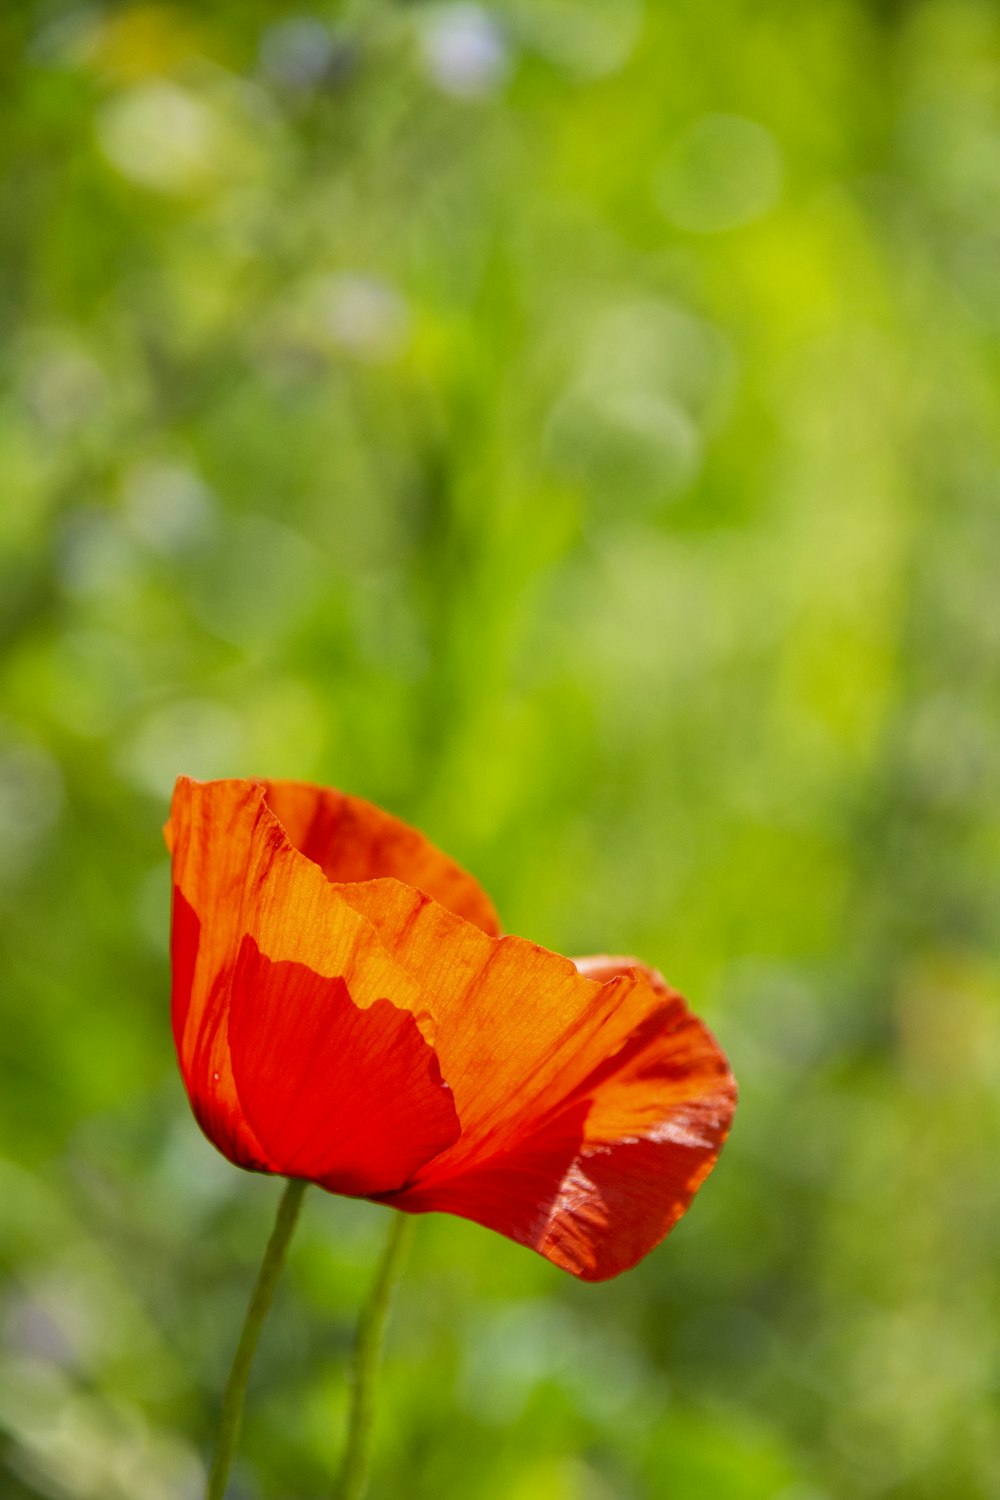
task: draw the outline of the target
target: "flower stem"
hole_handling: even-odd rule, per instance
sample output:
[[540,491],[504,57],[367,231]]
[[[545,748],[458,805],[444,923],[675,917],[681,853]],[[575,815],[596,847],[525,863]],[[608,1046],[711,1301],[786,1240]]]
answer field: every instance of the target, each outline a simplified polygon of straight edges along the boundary
[[355,1347],[347,1443],[338,1480],[334,1492],[334,1500],[362,1500],[367,1486],[370,1456],[370,1443],[374,1414],[375,1384],[384,1330],[393,1290],[399,1277],[415,1226],[414,1216],[394,1210],[386,1242],[373,1285],[359,1319]]
[[223,1500],[228,1476],[239,1434],[248,1379],[261,1330],[271,1304],[275,1288],[285,1262],[289,1243],[296,1223],[307,1183],[289,1178],[280,1201],[274,1226],[268,1242],[247,1311],[224,1394],[215,1454],[206,1492],[206,1500]]

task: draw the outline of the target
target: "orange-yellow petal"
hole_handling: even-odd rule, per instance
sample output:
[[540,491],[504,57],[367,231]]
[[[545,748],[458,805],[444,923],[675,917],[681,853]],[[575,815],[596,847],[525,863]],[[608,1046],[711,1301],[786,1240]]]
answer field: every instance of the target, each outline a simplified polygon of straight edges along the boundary
[[494,1143],[522,1130],[524,1120],[554,1088],[556,1100],[563,1096],[562,1078],[568,1066],[575,1074],[604,1021],[598,999],[601,986],[582,977],[571,961],[519,937],[490,938],[424,895],[391,879],[336,887],[346,901],[371,924],[395,961],[422,987],[422,1002],[435,1019],[435,1044],[444,1073],[455,1093],[463,1135],[448,1154],[448,1170],[467,1158],[479,1160],[484,1143]]
[[438,1209],[467,1216],[536,1249],[555,1263],[586,1279],[601,1280],[628,1268],[664,1237],[712,1166],[727,1132],[736,1100],[733,1079],[717,1043],[657,974],[630,960],[590,960],[592,978],[569,961],[520,938],[491,939],[396,881],[375,881],[339,888],[353,907],[367,917],[402,968],[419,981],[436,1024],[436,1051],[454,1094],[463,1133],[457,1142],[418,1170],[410,1186],[391,1201],[415,1211]]

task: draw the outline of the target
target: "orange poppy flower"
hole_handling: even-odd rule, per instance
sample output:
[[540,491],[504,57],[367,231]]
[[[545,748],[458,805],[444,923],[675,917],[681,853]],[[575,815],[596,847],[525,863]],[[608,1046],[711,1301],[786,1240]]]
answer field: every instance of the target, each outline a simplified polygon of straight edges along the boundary
[[534,1249],[578,1277],[599,1281],[631,1267],[669,1232],[714,1164],[735,1110],[735,1083],[716,1041],[656,972],[628,957],[568,960],[520,937],[502,936],[492,904],[473,878],[411,827],[359,798],[300,783],[238,780],[203,783],[179,779],[165,835],[173,855],[172,1019],[180,1066],[195,1116],[208,1138],[239,1167],[314,1181],[331,1192],[369,1197],[410,1212],[447,1211],[476,1221]]

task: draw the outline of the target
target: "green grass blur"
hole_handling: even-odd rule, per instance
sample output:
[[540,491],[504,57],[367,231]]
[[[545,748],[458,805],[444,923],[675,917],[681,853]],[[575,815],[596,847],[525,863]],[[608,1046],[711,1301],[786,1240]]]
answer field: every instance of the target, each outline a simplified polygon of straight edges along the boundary
[[[729,1050],[743,1093],[732,1139],[687,1219],[637,1270],[603,1287],[583,1287],[512,1244],[457,1219],[424,1219],[390,1334],[370,1500],[995,1500],[1000,1493],[999,950],[1000,10],[986,0],[497,0],[497,4],[62,3],[10,0],[0,15],[0,909],[3,921],[0,1135],[0,1493],[4,1500],[196,1500],[226,1369],[279,1188],[229,1167],[197,1133],[175,1068],[167,1014],[167,861],[159,833],[176,773],[316,778],[372,798],[416,822],[483,879],[509,928],[560,950],[640,953],[687,993]],[[327,1493],[342,1439],[351,1326],[384,1230],[384,1210],[312,1192],[258,1362],[232,1500],[315,1500]]]

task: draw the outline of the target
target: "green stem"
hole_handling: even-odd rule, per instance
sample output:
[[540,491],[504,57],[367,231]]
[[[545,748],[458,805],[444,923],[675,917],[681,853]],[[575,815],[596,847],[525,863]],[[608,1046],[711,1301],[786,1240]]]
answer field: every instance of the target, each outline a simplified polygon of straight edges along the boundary
[[371,1291],[359,1319],[355,1347],[347,1443],[337,1484],[334,1493],[334,1500],[362,1500],[367,1486],[370,1455],[370,1443],[374,1414],[375,1384],[384,1330],[393,1290],[402,1268],[415,1226],[414,1216],[393,1210],[386,1243]]
[[302,1180],[289,1179],[279,1204],[275,1222],[248,1307],[223,1399],[216,1449],[206,1493],[206,1500],[223,1500],[228,1476],[239,1434],[248,1379],[261,1330],[271,1304],[275,1288],[285,1262],[289,1243],[296,1223],[307,1184]]

